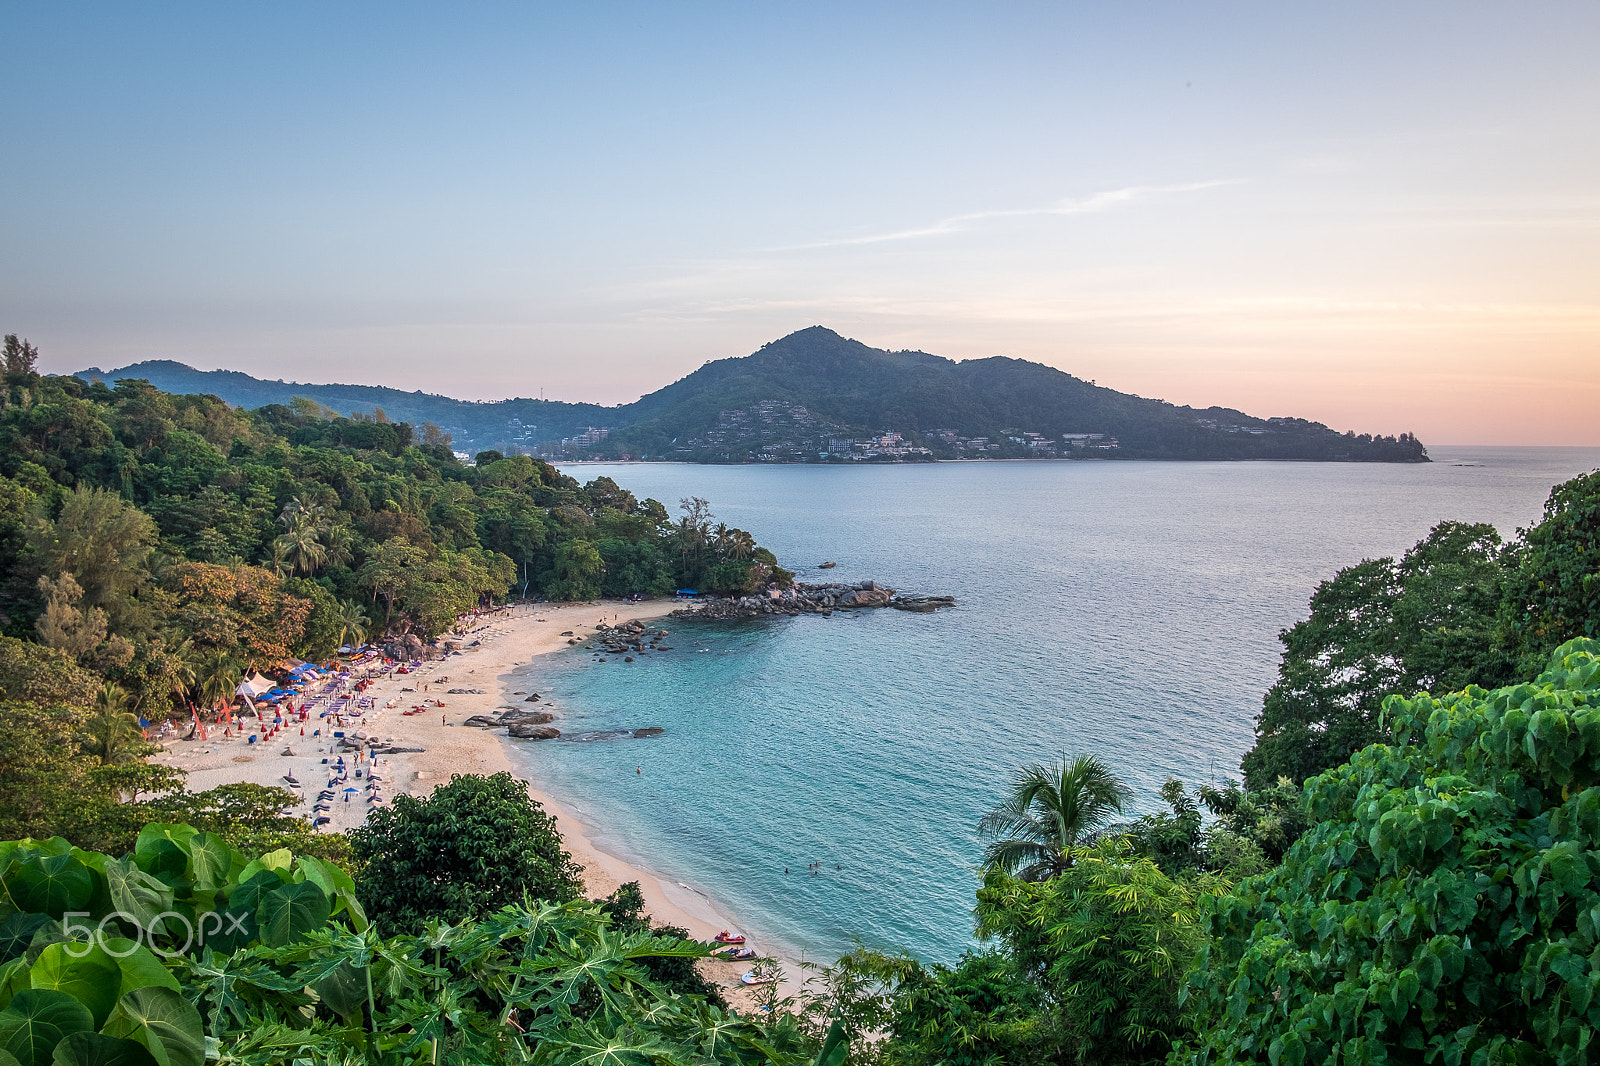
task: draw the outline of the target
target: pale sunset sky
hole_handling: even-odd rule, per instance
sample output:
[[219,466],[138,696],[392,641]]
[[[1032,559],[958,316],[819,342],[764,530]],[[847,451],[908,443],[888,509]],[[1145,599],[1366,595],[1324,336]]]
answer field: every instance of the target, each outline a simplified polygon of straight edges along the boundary
[[1,7],[0,330],[30,337],[51,373],[161,358],[291,380],[377,383],[480,399],[525,394],[617,404],[805,326],[821,324],[877,347],[1037,360],[1121,390],[1188,404],[1314,418],[1341,430],[1418,433],[1426,443],[1600,444],[1600,2],[1094,3],[744,3],[8,3]]

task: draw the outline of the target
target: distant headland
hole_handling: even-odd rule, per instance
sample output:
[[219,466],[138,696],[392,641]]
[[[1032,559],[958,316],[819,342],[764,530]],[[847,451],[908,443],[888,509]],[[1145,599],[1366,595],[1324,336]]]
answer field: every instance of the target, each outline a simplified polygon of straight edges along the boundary
[[91,368],[76,374],[86,380],[140,378],[167,392],[212,394],[234,405],[253,408],[307,397],[336,413],[439,426],[458,450],[532,454],[549,459],[669,460],[708,463],[887,463],[966,459],[1126,459],[1428,462],[1427,450],[1415,436],[1342,433],[1317,422],[1291,417],[1259,418],[1228,408],[1198,409],[1122,393],[1039,363],[1002,357],[957,361],[920,352],[878,350],[817,325],[771,342],[749,356],[717,360],[631,404],[614,407],[523,398],[477,402],[378,386],[267,381],[234,371],[203,371],[169,360],[146,361],[111,371]]

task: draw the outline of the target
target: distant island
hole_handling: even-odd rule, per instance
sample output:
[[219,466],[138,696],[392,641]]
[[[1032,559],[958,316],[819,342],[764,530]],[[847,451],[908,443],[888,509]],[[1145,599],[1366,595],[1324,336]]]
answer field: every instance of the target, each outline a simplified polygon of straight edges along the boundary
[[142,379],[169,393],[214,395],[238,407],[256,408],[304,398],[351,417],[437,425],[465,455],[487,450],[559,460],[654,460],[711,463],[919,462],[964,459],[1125,459],[1428,462],[1427,450],[1415,436],[1342,432],[1296,417],[1259,418],[1229,408],[1198,409],[1121,393],[1042,364],[1002,357],[957,361],[921,352],[878,350],[817,325],[773,341],[749,356],[717,360],[631,404],[616,407],[525,398],[478,402],[378,386],[267,381],[234,371],[203,371],[169,360],[146,361],[111,371],[90,368],[75,375],[87,381]]

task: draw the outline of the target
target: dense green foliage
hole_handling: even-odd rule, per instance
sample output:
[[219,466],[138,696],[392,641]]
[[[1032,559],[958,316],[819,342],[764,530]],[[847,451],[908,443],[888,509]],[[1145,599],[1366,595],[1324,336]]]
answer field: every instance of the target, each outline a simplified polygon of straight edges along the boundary
[[1516,566],[1508,578],[1502,602],[1500,640],[1508,653],[1517,657],[1523,676],[1537,670],[1553,648],[1574,637],[1600,638],[1600,470],[1557,486],[1547,502],[1542,522],[1522,533]]
[[581,870],[562,848],[554,820],[529,796],[526,785],[504,772],[489,777],[457,775],[423,799],[400,794],[392,807],[371,811],[366,822],[348,834],[360,869],[358,892],[369,914],[386,932],[413,929],[430,919],[458,923],[490,914],[506,906],[533,900],[564,902],[578,898],[582,889]]
[[[938,449],[944,445],[924,432],[941,430],[1004,441],[1004,429],[1018,427],[1054,437],[1066,432],[1104,432],[1121,440],[1116,456],[1141,458],[1426,461],[1426,451],[1415,438],[1343,434],[1301,419],[1261,419],[1222,407],[1198,410],[1117,392],[1042,364],[999,357],[958,362],[919,352],[877,350],[818,326],[802,330],[766,345],[750,356],[709,362],[685,378],[619,408],[524,399],[481,404],[370,386],[286,385],[227,371],[202,372],[171,362],[140,363],[110,376],[146,378],[171,391],[213,393],[245,408],[287,403],[290,396],[303,396],[340,411],[385,409],[396,417],[448,426],[461,442],[480,448],[559,441],[592,427],[611,427],[612,437],[584,451],[600,455],[664,455],[709,461],[729,461],[725,451],[711,447],[679,454],[680,443],[712,436],[722,412],[772,401],[800,405],[842,435],[861,436],[891,430]],[[96,369],[83,375],[107,377]]]
[[34,1066],[199,1066],[203,1062],[253,1066],[295,1062],[412,1066],[423,1063],[649,1063],[676,1066],[706,1063],[837,1066],[844,1049],[820,1060],[792,1018],[763,1023],[735,1018],[705,999],[668,990],[652,979],[648,965],[659,960],[704,958],[710,946],[617,925],[598,907],[575,902],[510,906],[463,924],[430,921],[386,938],[365,921],[349,877],[335,866],[282,850],[251,861],[214,836],[176,825],[150,825],[124,859],[74,848],[62,839],[0,843],[0,1062]]
[[1600,1017],[1600,713],[1600,642],[1579,639],[1562,646],[1537,682],[1385,702],[1389,743],[1372,745],[1306,787],[1312,826],[1274,871],[1213,900],[1207,909],[1211,941],[1190,984],[1195,1008],[1208,1022],[1191,1062],[1386,1062],[1586,1062]]
[[1570,637],[1600,635],[1600,475],[1578,477],[1553,489],[1542,520],[1505,546],[1492,526],[1442,522],[1400,559],[1368,560],[1340,571],[1313,593],[1310,616],[1280,635],[1284,648],[1278,680],[1267,694],[1257,721],[1257,741],[1241,764],[1250,789],[1268,789],[1282,777],[1296,784],[1338,764],[1383,736],[1378,714],[1386,696],[1459,690],[1470,684],[1492,687],[1533,676],[1554,647]]

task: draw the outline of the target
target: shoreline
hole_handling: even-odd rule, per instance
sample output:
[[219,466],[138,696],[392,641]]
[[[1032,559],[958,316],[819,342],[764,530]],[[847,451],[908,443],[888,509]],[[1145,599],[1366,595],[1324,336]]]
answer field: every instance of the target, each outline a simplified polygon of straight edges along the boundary
[[[530,796],[555,819],[565,849],[582,868],[586,898],[604,898],[626,882],[637,881],[654,924],[684,927],[694,939],[709,940],[722,928],[744,933],[763,954],[778,957],[785,974],[779,995],[794,994],[805,975],[785,952],[763,948],[767,942],[710,895],[596,844],[596,828],[568,798],[554,795],[535,773],[513,763],[508,745],[551,743],[510,739],[502,729],[483,729],[462,725],[469,717],[528,707],[522,693],[541,676],[540,661],[568,646],[566,632],[592,634],[599,622],[660,619],[680,605],[671,599],[638,603],[514,604],[469,626],[460,654],[424,663],[408,674],[384,674],[367,689],[374,707],[345,729],[421,751],[379,755],[375,769],[390,795],[425,796],[456,774],[490,774],[506,771],[526,782]],[[280,739],[249,744],[242,738],[186,741],[165,737],[163,751],[151,760],[188,771],[187,790],[199,791],[236,781],[283,787],[285,773],[295,773],[304,787],[295,814],[308,813],[326,777],[330,737],[311,735],[322,722],[312,717],[302,738],[296,726]],[[732,1007],[754,1009],[757,994],[738,980],[750,965],[706,960],[700,964],[703,975],[716,983]],[[363,793],[341,793],[327,813],[332,831],[346,831],[364,822],[368,806]],[[558,728],[561,710],[547,700],[537,706],[556,713]],[[420,704],[426,710],[406,714]]]

